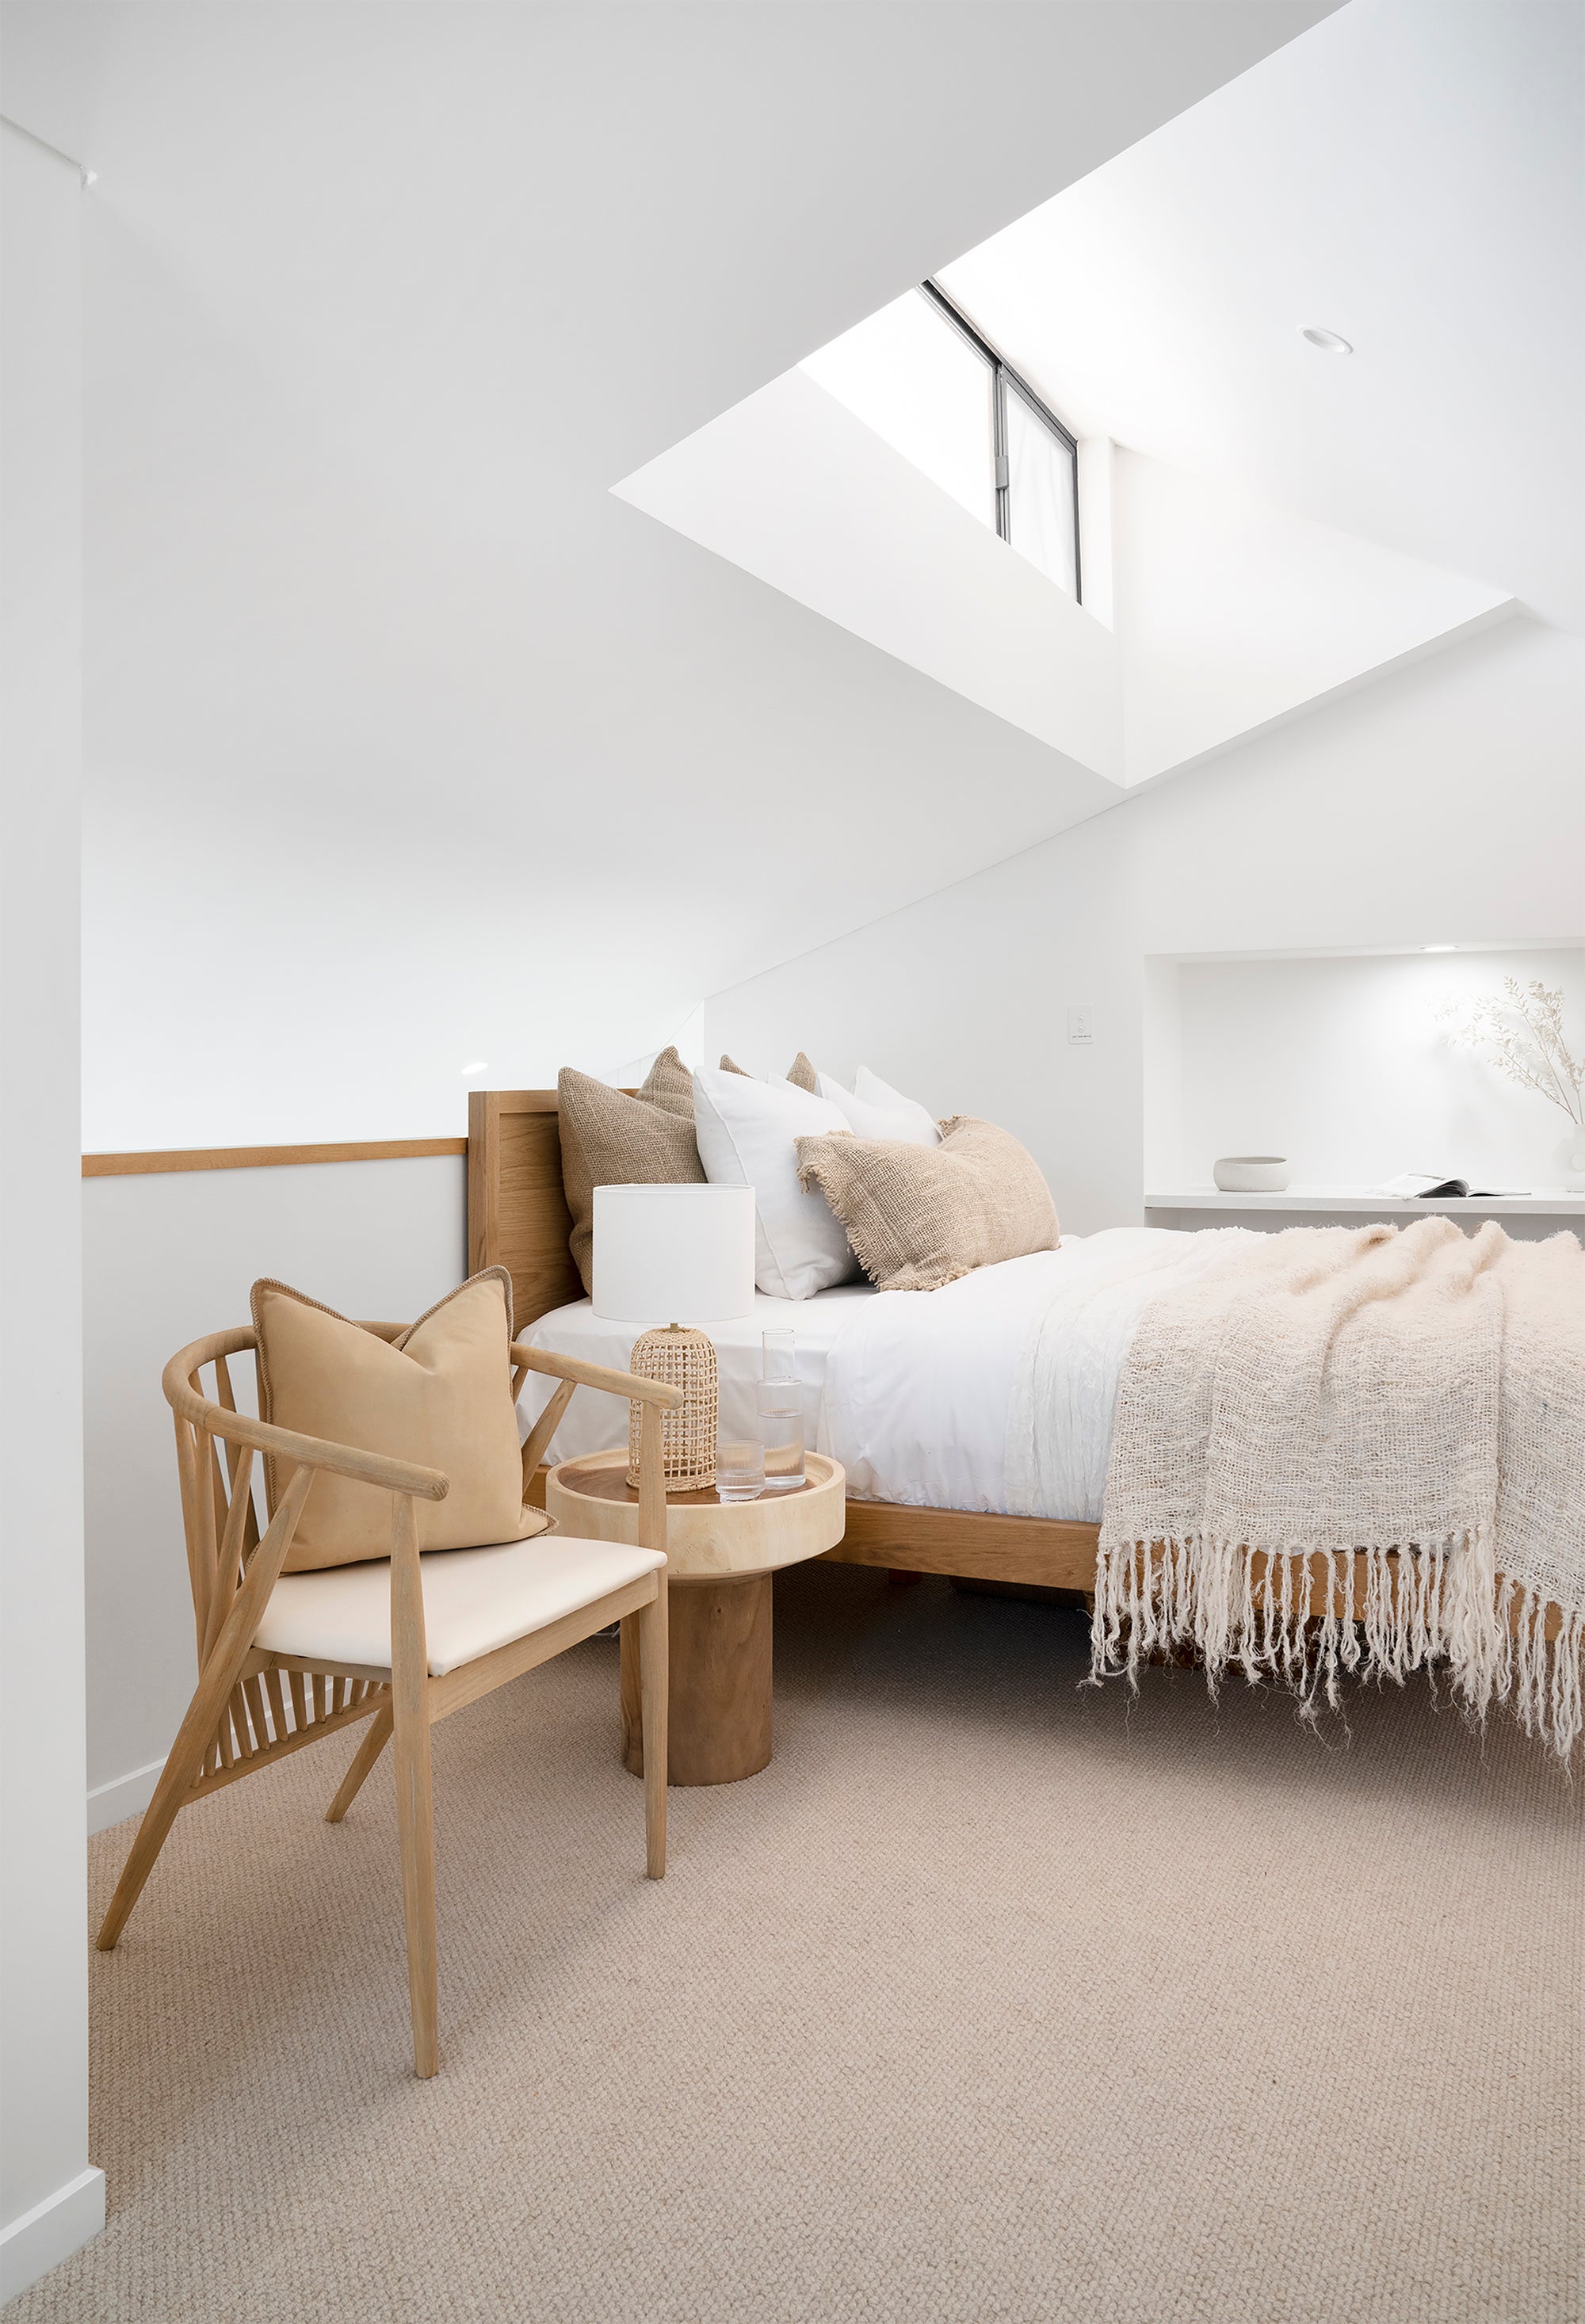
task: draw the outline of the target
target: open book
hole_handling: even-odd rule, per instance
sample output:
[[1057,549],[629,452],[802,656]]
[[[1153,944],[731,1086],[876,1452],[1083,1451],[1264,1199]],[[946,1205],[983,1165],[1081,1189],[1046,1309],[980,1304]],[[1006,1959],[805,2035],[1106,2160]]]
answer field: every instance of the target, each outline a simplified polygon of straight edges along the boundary
[[1530,1189],[1483,1189],[1472,1186],[1462,1177],[1440,1178],[1430,1174],[1407,1173],[1367,1189],[1371,1194],[1399,1199],[1492,1199],[1501,1196],[1529,1194]]

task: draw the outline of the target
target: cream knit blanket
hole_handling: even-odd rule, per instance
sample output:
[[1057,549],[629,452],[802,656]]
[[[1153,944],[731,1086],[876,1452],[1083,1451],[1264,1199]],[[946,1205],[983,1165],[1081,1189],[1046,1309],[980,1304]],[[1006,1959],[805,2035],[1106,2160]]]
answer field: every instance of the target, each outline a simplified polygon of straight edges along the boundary
[[1135,1674],[1140,1657],[1161,1646],[1193,1643],[1214,1688],[1229,1665],[1286,1680],[1312,1716],[1322,1695],[1335,1704],[1340,1670],[1394,1678],[1445,1657],[1456,1692],[1478,1715],[1502,1699],[1566,1761],[1581,1732],[1580,1649],[1585,1639],[1585,1255],[1572,1234],[1518,1243],[1491,1222],[1467,1238],[1453,1221],[1432,1215],[1406,1228],[1309,1229],[1227,1240],[1212,1266],[1167,1285],[1142,1315],[1120,1380],[1098,1559],[1092,1669]]

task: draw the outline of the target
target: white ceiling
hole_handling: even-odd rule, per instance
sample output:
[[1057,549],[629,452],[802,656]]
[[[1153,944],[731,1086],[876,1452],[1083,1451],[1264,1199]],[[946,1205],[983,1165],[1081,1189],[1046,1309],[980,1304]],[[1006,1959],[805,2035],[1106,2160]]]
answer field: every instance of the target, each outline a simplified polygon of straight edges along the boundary
[[[1585,622],[1585,12],[1543,0],[1358,0],[941,272],[944,286],[1076,430],[1087,586],[1083,605],[1106,634],[963,521],[958,504],[991,525],[988,375],[917,295],[908,292],[622,481],[622,496],[1119,784],[1159,779],[1520,610],[1569,627]],[[1337,332],[1352,351],[1320,353],[1301,336],[1304,324]],[[811,381],[845,409],[820,410]]]
[[86,1138],[106,1147],[456,1130],[464,1060],[490,1058],[492,1083],[542,1082],[564,1060],[610,1069],[668,1036],[702,995],[1011,853],[1092,807],[1065,797],[1055,753],[614,501],[609,484],[930,271],[1129,144],[1328,13],[1325,0],[1074,0],[1036,5],[636,5],[78,4],[13,0],[5,15],[5,110],[99,173],[85,205],[87,695]]
[[[1548,622],[1585,629],[1585,11],[1562,0],[1352,0],[1345,9],[943,271],[943,282],[1073,425],[1519,599]],[[1328,327],[1354,344],[1350,357],[1317,354],[1297,336],[1302,325]]]

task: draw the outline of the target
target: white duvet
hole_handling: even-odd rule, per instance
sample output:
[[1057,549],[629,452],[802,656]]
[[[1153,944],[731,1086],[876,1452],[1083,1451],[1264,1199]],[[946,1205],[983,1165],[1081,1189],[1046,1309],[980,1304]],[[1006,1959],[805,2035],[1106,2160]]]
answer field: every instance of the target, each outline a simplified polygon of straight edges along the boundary
[[[723,1427],[751,1431],[760,1331],[774,1324],[796,1329],[810,1440],[843,1462],[852,1496],[912,1506],[1100,1520],[1118,1380],[1141,1311],[1169,1280],[1208,1263],[1227,1239],[1226,1233],[1120,1228],[1064,1240],[1060,1249],[981,1268],[936,1292],[879,1293],[853,1285],[798,1303],[759,1298],[756,1315],[716,1331]],[[636,1327],[602,1322],[585,1301],[541,1317],[524,1335],[531,1342],[618,1367],[626,1366]],[[616,1398],[585,1393],[575,1398],[550,1450],[555,1460],[626,1443],[627,1409]],[[544,1405],[553,1383],[531,1375],[519,1409],[524,1432]]]
[[[1168,1279],[1207,1264],[1225,1237],[1147,1229],[1118,1229],[1064,1240],[1061,1249],[983,1268],[935,1292],[880,1294],[854,1308],[826,1355],[819,1445],[843,1461],[854,1496],[916,1506],[1100,1520],[1118,1381],[1140,1313]],[[1030,1384],[1039,1377],[1044,1410],[1035,1411]]]

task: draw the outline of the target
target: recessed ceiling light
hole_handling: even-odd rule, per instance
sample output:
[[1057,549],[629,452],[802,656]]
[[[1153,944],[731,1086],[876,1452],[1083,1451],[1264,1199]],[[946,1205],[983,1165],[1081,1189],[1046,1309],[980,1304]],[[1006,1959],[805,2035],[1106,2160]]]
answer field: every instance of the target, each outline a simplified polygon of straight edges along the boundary
[[1300,327],[1300,335],[1307,344],[1318,350],[1337,355],[1347,355],[1353,352],[1351,343],[1336,333],[1320,327]]
[[460,1074],[464,1078],[486,1071],[488,1067],[488,1060],[479,1060],[464,1065],[460,1070]]
[[1459,947],[1453,944],[1435,944],[1420,946],[1421,953],[1449,953],[1456,951]]

